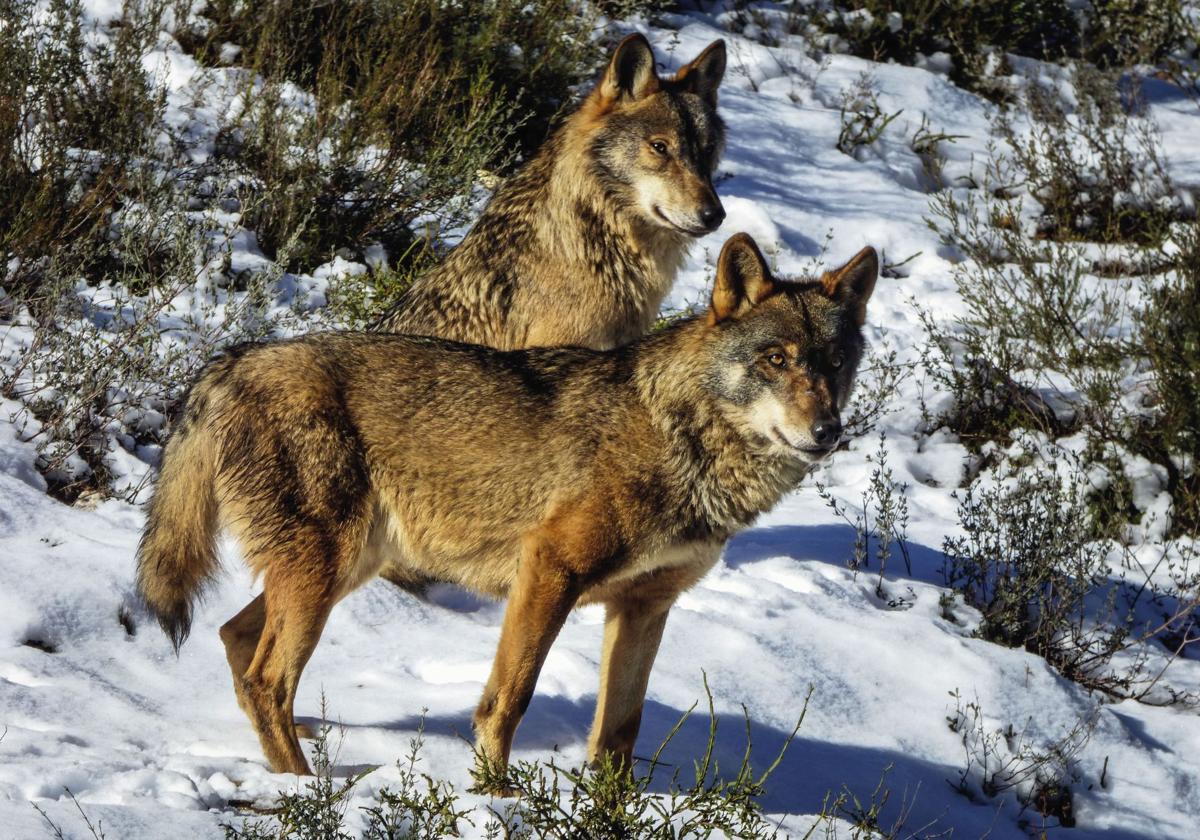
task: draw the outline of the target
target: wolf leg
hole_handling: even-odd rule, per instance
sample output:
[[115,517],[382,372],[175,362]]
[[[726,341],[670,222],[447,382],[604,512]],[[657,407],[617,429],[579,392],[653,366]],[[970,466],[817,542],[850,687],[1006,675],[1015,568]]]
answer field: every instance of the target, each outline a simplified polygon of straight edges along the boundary
[[252,660],[262,632],[266,616],[264,595],[260,594],[237,614],[220,628],[219,635],[226,649],[227,658],[235,681],[244,675]]
[[600,686],[594,720],[588,745],[588,758],[591,763],[598,764],[607,754],[615,765],[631,768],[633,747],[638,734],[650,672],[659,647],[669,610],[676,598],[672,597],[649,603],[639,599],[631,602],[611,602],[607,603],[600,675]]
[[319,565],[306,575],[297,563],[290,567],[268,568],[265,581],[262,631],[252,660],[243,675],[234,679],[239,699],[259,737],[265,754],[273,770],[310,776],[311,771],[299,743],[293,720],[293,705],[299,679],[317,643],[337,596],[334,581],[323,579]]
[[579,594],[573,574],[557,562],[552,549],[543,544],[526,550],[508,601],[493,669],[474,717],[476,744],[481,760],[487,763],[492,771],[506,771],[514,732],[532,697],[538,675],[551,645]]
[[690,564],[661,570],[631,582],[622,593],[606,602],[606,616],[600,668],[600,684],[595,715],[588,744],[588,760],[595,766],[607,755],[615,765],[631,769],[633,748],[639,732],[649,678],[661,641],[669,611],[681,593],[700,579],[719,557],[721,545],[701,546]]
[[[264,595],[260,594],[236,615],[220,628],[220,637],[225,646],[227,657],[236,689],[239,685],[252,661],[263,630],[266,615]],[[313,739],[316,733],[306,724],[296,722],[294,726],[297,737],[301,739]],[[243,703],[240,689],[237,693],[239,704],[249,714],[248,710]]]

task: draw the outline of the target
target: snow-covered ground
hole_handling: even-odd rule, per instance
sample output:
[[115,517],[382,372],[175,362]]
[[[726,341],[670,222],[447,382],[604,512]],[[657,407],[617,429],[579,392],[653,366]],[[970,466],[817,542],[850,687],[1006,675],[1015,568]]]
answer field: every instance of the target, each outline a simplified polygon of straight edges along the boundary
[[[892,794],[883,823],[907,808],[908,831],[953,829],[954,838],[1027,837],[1042,820],[1012,794],[970,797],[954,789],[969,761],[962,734],[948,724],[967,703],[977,703],[988,733],[1011,726],[1017,735],[1000,749],[1046,748],[1095,713],[1094,731],[1073,760],[1076,829],[1049,828],[1049,836],[1116,839],[1196,838],[1200,824],[1200,714],[1128,702],[1102,704],[1033,655],[971,638],[978,617],[960,603],[945,613],[940,585],[941,541],[957,529],[953,491],[960,483],[969,453],[947,434],[917,435],[921,415],[910,379],[875,432],[856,440],[769,515],[730,542],[722,562],[673,612],[651,682],[637,755],[649,755],[683,712],[702,699],[705,674],[715,699],[720,763],[735,767],[744,747],[743,706],[748,710],[757,762],[768,763],[790,732],[812,685],[807,719],[768,788],[764,807],[802,835],[830,790],[868,798],[883,774]],[[143,518],[137,506],[108,501],[91,510],[64,506],[45,495],[31,445],[0,418],[0,806],[0,839],[51,836],[33,801],[71,836],[84,836],[82,819],[64,792],[68,788],[110,838],[217,837],[237,813],[230,803],[265,802],[297,780],[268,772],[252,730],[235,702],[217,628],[250,598],[255,587],[229,544],[226,576],[200,611],[191,639],[177,659],[133,595],[133,556]],[[730,137],[718,187],[729,217],[720,231],[698,242],[669,302],[676,307],[702,300],[720,244],[735,231],[751,232],[784,273],[802,273],[874,244],[903,276],[881,278],[868,310],[868,339],[914,359],[923,336],[914,302],[941,319],[959,311],[949,256],[925,223],[929,199],[910,140],[922,120],[959,140],[945,146],[950,179],[983,164],[994,106],[961,90],[936,72],[836,56],[821,65],[794,43],[771,49],[725,31],[719,14],[671,18],[672,28],[644,30],[672,68],[717,37],[729,38],[730,65],[719,99]],[[470,718],[490,665],[503,607],[445,589],[426,604],[377,580],[338,606],[300,686],[297,714],[314,721],[323,696],[344,734],[335,737],[338,774],[381,765],[356,791],[362,801],[390,781],[425,715],[424,770],[467,788]],[[596,689],[602,615],[590,607],[574,613],[552,651],[516,740],[515,758],[581,762]],[[879,597],[874,572],[850,572],[855,532],[821,500],[816,481],[854,510],[870,481],[881,434],[895,480],[906,485],[912,574],[894,558]],[[903,112],[859,161],[836,150],[842,92],[870,72],[885,112]],[[1177,183],[1200,189],[1200,108],[1165,95],[1150,100]],[[200,70],[166,37],[161,46],[176,118],[182,119]],[[663,754],[663,760],[689,768],[708,736],[708,720],[697,713]],[[1200,689],[1200,662],[1187,658],[1172,665],[1173,685]],[[245,259],[261,258],[245,237]]]

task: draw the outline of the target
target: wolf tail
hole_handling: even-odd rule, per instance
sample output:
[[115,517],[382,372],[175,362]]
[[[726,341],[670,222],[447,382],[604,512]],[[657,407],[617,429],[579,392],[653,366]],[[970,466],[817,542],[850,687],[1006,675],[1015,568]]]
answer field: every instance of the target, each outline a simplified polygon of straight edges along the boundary
[[216,537],[218,532],[218,504],[216,490],[216,477],[219,446],[203,407],[209,403],[207,376],[203,376],[190,395],[178,429],[170,438],[164,451],[159,479],[148,509],[147,522],[137,551],[137,586],[141,597],[155,616],[177,652],[190,633],[194,603],[218,569]]

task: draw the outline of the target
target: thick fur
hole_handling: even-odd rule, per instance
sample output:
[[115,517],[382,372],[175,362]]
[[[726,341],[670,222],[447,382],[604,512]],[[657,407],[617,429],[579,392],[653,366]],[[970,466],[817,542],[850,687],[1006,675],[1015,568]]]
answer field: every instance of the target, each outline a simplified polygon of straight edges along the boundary
[[651,325],[694,237],[716,229],[725,215],[710,181],[724,146],[724,127],[716,112],[717,90],[725,68],[725,42],[716,41],[672,78],[659,78],[650,46],[642,35],[631,35],[620,44],[593,91],[531,161],[502,184],[466,237],[440,265],[417,279],[378,324],[379,330],[432,336],[508,349],[568,344],[605,350],[642,336]]
[[714,564],[726,539],[768,509],[837,443],[836,422],[848,397],[861,351],[860,327],[878,268],[873,250],[819,280],[793,283],[774,280],[750,238],[739,234],[723,249],[709,312],[612,352],[574,348],[503,351],[429,338],[336,332],[241,349],[207,367],[193,390],[184,423],[169,445],[139,555],[139,586],[175,641],[186,635],[191,602],[216,566],[214,539],[219,522],[234,532],[252,569],[264,578],[264,593],[222,628],[237,693],[276,771],[309,772],[291,721],[296,684],[335,603],[391,562],[414,580],[448,581],[508,601],[494,667],[474,720],[481,755],[503,766],[546,654],[569,611],[577,604],[599,602],[607,607],[600,689],[589,754],[630,762],[650,670],[671,603]]

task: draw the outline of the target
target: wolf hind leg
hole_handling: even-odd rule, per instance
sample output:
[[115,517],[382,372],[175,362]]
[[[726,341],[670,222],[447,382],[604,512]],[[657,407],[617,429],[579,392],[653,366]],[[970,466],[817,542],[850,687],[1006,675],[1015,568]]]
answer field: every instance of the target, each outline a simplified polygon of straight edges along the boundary
[[244,543],[251,567],[263,570],[263,592],[222,629],[232,670],[242,668],[250,640],[258,632],[251,660],[234,679],[236,693],[260,740],[267,759],[274,771],[307,775],[312,774],[299,742],[293,711],[298,682],[318,642],[334,604],[370,577],[374,570],[364,567],[364,549],[371,520],[364,504],[343,520],[321,519],[290,523],[282,530],[274,532],[270,541]]
[[[231,671],[239,705],[249,715],[250,711],[245,704],[241,690],[241,682],[252,661],[264,627],[266,616],[266,601],[263,594],[259,594],[236,615],[220,628],[219,635],[226,649],[226,655]],[[295,722],[294,727],[297,737],[301,739],[314,739],[315,734],[312,728],[306,724]]]
[[239,701],[257,733],[268,761],[274,771],[311,776],[311,770],[299,743],[293,717],[293,705],[300,676],[318,642],[330,612],[338,598],[336,582],[308,564],[268,568],[264,587],[262,628],[252,660],[244,673],[234,679]]

